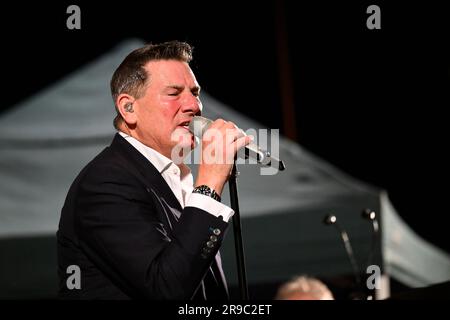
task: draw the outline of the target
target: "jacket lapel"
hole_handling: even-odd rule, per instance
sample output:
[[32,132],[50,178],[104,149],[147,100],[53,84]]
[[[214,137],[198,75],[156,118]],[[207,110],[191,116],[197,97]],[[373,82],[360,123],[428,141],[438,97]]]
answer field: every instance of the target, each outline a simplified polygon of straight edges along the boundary
[[[113,151],[118,151],[118,153],[126,163],[131,164],[131,167],[127,166],[130,171],[150,189],[153,188],[157,189],[159,197],[169,206],[181,212],[182,208],[176,197],[166,182],[156,168],[137,150],[120,135],[117,132],[110,146]],[[175,219],[177,220],[176,216],[174,215]]]

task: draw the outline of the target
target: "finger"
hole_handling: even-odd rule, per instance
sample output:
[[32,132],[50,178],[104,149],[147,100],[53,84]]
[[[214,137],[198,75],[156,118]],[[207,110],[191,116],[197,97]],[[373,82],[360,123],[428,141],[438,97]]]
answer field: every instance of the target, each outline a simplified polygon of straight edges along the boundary
[[238,138],[239,137],[247,136],[247,134],[234,123],[230,121],[227,123],[227,127],[228,125],[232,128],[230,129],[235,129],[238,134]]
[[237,139],[245,136],[245,135],[240,129],[233,127],[234,128],[230,128],[226,129],[226,140],[228,144],[233,144]]
[[226,123],[226,127],[232,129],[238,129],[238,127],[231,121],[227,121]]
[[236,151],[247,145],[254,140],[252,136],[245,136],[237,139],[236,140],[234,143],[235,145]]
[[220,118],[213,121],[208,127],[208,131],[211,128],[217,129],[218,130],[225,125],[226,121]]
[[220,118],[215,121],[215,123],[217,123],[217,126],[214,128],[221,129],[227,125],[227,121],[226,121],[223,119]]

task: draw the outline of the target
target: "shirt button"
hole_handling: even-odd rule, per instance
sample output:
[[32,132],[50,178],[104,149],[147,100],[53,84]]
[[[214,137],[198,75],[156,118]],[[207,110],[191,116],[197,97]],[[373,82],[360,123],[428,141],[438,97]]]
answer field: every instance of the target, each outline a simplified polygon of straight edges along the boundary
[[214,235],[219,236],[221,234],[221,230],[217,228],[213,230]]
[[213,235],[212,236],[211,234],[210,239],[212,242],[217,242],[217,236]]
[[212,241],[208,241],[206,244],[208,248],[213,248],[214,247],[214,243]]

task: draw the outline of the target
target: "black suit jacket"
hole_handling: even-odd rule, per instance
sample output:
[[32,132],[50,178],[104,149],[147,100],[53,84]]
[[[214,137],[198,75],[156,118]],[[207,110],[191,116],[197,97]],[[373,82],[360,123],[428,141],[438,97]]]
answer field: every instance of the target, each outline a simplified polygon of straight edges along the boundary
[[[111,145],[105,149],[81,171],[69,190],[61,215],[57,236],[58,252],[59,296],[63,298],[76,299],[169,299],[173,300],[198,299],[227,299],[228,296],[223,272],[215,257],[217,253],[228,225],[222,220],[198,208],[188,207],[182,209],[177,199],[157,169],[139,152],[117,133]],[[69,289],[66,282],[73,273],[67,269],[72,265],[79,266],[81,274],[81,289]]]

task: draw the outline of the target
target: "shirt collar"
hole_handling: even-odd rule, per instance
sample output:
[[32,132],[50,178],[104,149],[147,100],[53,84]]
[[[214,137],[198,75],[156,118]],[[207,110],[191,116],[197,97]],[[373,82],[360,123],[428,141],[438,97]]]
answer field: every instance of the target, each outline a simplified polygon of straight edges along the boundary
[[[130,136],[123,132],[119,131],[118,133],[133,146],[148,160],[150,161],[161,174],[171,167],[172,165],[176,166],[173,161],[150,147],[149,147],[138,140]],[[181,178],[183,178],[187,175],[191,173],[190,169],[186,164],[182,163],[182,164],[178,166],[180,170],[181,174]]]

